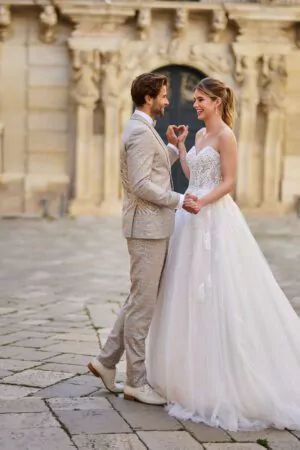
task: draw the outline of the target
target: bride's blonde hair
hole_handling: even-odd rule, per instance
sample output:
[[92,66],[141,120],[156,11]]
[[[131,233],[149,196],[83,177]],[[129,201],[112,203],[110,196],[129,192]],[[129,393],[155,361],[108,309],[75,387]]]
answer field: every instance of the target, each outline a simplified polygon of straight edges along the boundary
[[235,96],[233,90],[228,86],[226,86],[222,81],[212,78],[208,77],[201,80],[196,87],[196,91],[198,89],[208,96],[213,100],[219,98],[221,99],[221,103],[220,107],[221,111],[222,119],[230,128],[233,128],[235,113]]

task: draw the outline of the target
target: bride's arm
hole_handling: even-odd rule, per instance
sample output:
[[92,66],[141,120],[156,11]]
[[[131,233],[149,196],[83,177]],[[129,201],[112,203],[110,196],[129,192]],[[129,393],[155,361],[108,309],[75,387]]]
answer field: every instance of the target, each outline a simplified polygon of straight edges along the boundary
[[179,154],[179,158],[182,170],[187,179],[189,179],[190,175],[190,171],[188,165],[186,161],[186,157],[187,153],[186,148],[184,142],[179,142],[178,145]]
[[227,132],[229,133],[224,133],[220,136],[219,141],[220,154],[221,162],[221,166],[222,182],[215,189],[205,196],[199,199],[199,203],[200,207],[213,203],[232,191],[234,187],[236,178],[237,156],[237,146],[236,139],[232,131]]

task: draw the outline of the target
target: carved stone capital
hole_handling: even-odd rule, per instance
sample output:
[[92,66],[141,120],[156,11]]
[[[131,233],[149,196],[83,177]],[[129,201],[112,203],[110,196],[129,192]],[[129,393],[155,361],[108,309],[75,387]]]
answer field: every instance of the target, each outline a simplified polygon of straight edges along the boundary
[[44,6],[43,10],[40,15],[40,37],[43,42],[48,43],[53,43],[56,39],[56,31],[58,20],[57,14],[55,9],[53,5],[48,4]]
[[138,15],[137,22],[137,26],[141,40],[146,40],[148,37],[149,30],[151,25],[152,17],[152,10],[149,8],[143,8],[139,10]]
[[73,52],[73,76],[74,86],[72,90],[72,96],[78,104],[87,108],[94,108],[96,102],[99,98],[100,65],[100,54],[96,51],[84,51],[75,49]]
[[227,27],[228,20],[227,17],[226,12],[222,9],[216,9],[212,11],[212,21],[210,35],[210,40],[213,42],[219,42],[221,36],[223,32]]
[[0,41],[2,41],[7,37],[11,23],[11,17],[10,6],[8,5],[0,5]]
[[228,14],[228,17],[236,23],[239,29],[239,33],[237,37],[237,42],[246,44],[250,42],[267,44],[272,47],[276,41],[276,45],[289,44],[290,40],[288,29],[293,26],[298,9],[277,6],[276,8],[267,7],[263,8],[260,3],[252,4],[239,2],[241,3],[229,4],[226,5],[226,10]]

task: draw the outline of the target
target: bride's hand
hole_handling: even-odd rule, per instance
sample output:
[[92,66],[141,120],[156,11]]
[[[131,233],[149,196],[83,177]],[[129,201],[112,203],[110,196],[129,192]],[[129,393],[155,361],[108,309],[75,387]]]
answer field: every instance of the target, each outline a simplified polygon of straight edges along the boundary
[[183,206],[184,210],[185,209],[189,212],[194,214],[198,214],[203,206],[200,199],[196,196],[193,195],[189,193],[188,192],[185,196]]

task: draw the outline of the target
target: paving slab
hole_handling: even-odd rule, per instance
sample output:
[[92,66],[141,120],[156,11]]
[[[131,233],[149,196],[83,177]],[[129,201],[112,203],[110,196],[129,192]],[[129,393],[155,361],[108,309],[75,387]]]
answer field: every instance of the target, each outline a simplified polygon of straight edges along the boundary
[[68,373],[49,371],[33,369],[29,369],[20,373],[7,377],[2,380],[2,383],[6,383],[27,386],[38,387],[42,388],[58,383],[58,382],[72,377],[72,373]]
[[77,435],[72,438],[80,450],[106,450],[110,449],[115,450],[146,450],[147,448],[140,440],[137,435],[131,434],[108,434],[92,435]]
[[188,432],[182,431],[142,431],[137,433],[140,438],[150,450],[203,450],[204,447],[187,433]]
[[53,345],[53,340],[49,340],[49,338],[43,338],[45,339],[37,338],[27,338],[29,339],[21,340],[20,340],[14,343],[14,346],[18,346],[28,348],[34,348],[39,349],[48,347],[52,345]]
[[35,349],[19,347],[15,346],[4,346],[0,348],[0,358],[10,358],[19,360],[40,361],[54,357],[63,352],[60,351],[43,351]]
[[72,442],[66,433],[62,429],[51,427],[46,428],[34,428],[15,431],[0,431],[0,446],[1,450],[73,450],[77,448]]
[[[37,392],[32,395],[43,398],[66,397],[77,397],[86,396],[94,393],[99,389],[100,383],[84,383],[83,380],[81,384],[75,377],[70,379],[56,384],[57,385],[50,386],[46,388],[38,390]],[[75,382],[72,381],[75,380]]]
[[100,349],[99,345],[94,343],[88,342],[69,342],[65,343],[63,342],[61,343],[55,344],[48,347],[47,346],[47,351],[57,353],[55,354],[62,353],[69,353],[79,355],[88,355],[93,356],[98,354]]
[[48,363],[38,366],[39,371],[40,370],[52,371],[57,372],[63,372],[73,374],[71,375],[85,374],[89,372],[87,366],[73,365],[64,364],[52,363]]
[[78,397],[76,398],[55,398],[47,400],[47,403],[53,411],[57,412],[58,411],[75,411],[73,410],[79,411],[100,410],[104,411],[105,410],[111,411],[112,407],[109,401],[103,398],[86,397],[84,398]]
[[72,435],[79,434],[91,434],[114,433],[128,433],[132,431],[128,425],[116,411],[112,408],[108,409],[106,408],[102,410],[98,409],[65,411],[61,410],[57,410],[56,414],[60,421],[69,431]]
[[109,400],[113,406],[121,415],[131,427],[135,430],[179,430],[183,428],[182,424],[167,414],[163,407],[147,405],[136,402],[127,401],[122,398],[110,395]]
[[[54,357],[49,358],[48,357],[47,362],[60,363],[64,364],[77,365],[87,366],[87,365],[91,360],[91,356],[78,355],[66,353],[66,354],[61,355]],[[98,352],[93,355],[95,356],[100,352]]]
[[9,376],[14,374],[14,372],[6,370],[4,370],[0,369],[0,379],[5,378]]
[[43,400],[36,398],[23,398],[21,399],[0,399],[0,414],[15,413],[24,413],[49,412],[49,409]]
[[32,428],[59,427],[59,424],[52,414],[48,411],[49,412],[40,412],[28,413],[30,412],[22,413],[15,413],[1,414],[0,418],[1,422],[1,430],[18,430],[23,428],[26,429]]
[[265,448],[260,445],[255,443],[233,443],[229,444],[213,443],[206,443],[208,444],[203,444],[205,449],[206,450],[262,450]]
[[0,370],[7,370],[15,372],[20,371],[34,367],[38,365],[39,365],[39,361],[25,361],[10,359],[0,359]]
[[98,344],[98,339],[93,329],[90,333],[73,332],[56,334],[50,338],[51,340],[62,341],[89,342]]
[[191,433],[192,436],[200,442],[229,442],[233,440],[231,438],[227,432],[219,428],[213,428],[201,423],[195,423],[191,421],[180,421],[182,425],[187,431]]
[[267,441],[269,446],[274,450],[300,450],[300,441],[291,433],[287,431],[283,431],[271,429],[258,431],[248,432],[237,432],[235,433],[229,432],[232,437],[236,440],[242,442],[248,441],[249,442],[255,442],[259,439]]
[[37,393],[38,389],[31,387],[16,386],[5,384],[0,384],[0,399],[16,399],[26,397],[31,394]]

